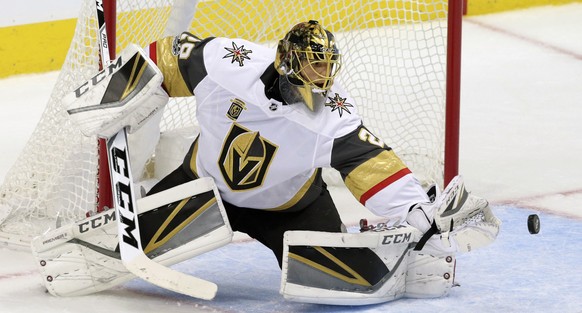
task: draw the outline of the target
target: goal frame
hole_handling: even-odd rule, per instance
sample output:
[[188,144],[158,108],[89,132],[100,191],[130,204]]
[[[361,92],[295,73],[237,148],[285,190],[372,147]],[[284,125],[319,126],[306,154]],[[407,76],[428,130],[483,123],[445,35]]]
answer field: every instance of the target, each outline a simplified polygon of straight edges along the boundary
[[[98,144],[98,168],[97,177],[96,206],[96,211],[100,212],[113,207],[113,201],[111,189],[111,176],[109,170],[107,148],[107,143],[105,139],[100,138]],[[117,0],[102,0],[105,22],[106,31],[108,43],[108,48],[110,60],[114,60],[116,57],[116,21],[117,13],[116,6]],[[98,2],[101,0],[95,0]],[[101,62],[101,68],[103,65]]]
[[444,185],[447,185],[454,177],[458,175],[459,163],[460,114],[461,67],[462,22],[463,11],[467,0],[448,0],[448,7],[447,46],[447,60],[445,112],[444,172]]

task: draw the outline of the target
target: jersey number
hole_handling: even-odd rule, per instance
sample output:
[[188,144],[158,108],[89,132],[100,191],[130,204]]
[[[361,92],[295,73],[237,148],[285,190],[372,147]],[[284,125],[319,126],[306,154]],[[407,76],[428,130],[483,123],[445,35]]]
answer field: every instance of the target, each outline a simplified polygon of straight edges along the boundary
[[197,43],[201,41],[200,39],[189,33],[185,32],[180,35],[179,43],[180,45],[179,58],[183,60],[189,58],[192,51]]
[[359,139],[365,142],[369,142],[371,144],[376,145],[382,148],[384,147],[384,145],[383,141],[375,136],[366,129],[365,128],[361,128],[358,134]]

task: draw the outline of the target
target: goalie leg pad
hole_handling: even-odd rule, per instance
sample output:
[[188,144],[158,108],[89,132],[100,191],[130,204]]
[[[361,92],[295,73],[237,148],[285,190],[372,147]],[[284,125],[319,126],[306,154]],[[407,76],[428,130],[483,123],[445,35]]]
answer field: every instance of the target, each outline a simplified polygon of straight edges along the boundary
[[59,228],[34,239],[31,244],[33,253],[45,286],[51,294],[60,296],[81,295],[103,290],[122,282],[126,281],[127,271],[119,259],[119,254],[116,250],[116,235],[115,210],[109,210],[72,225]]
[[361,233],[331,233],[311,231],[289,231],[285,233],[284,242],[283,270],[280,293],[288,300],[313,303],[340,305],[363,305],[390,301],[404,296],[409,250],[414,247],[421,232],[412,227],[401,226],[394,228],[387,228]]
[[425,254],[417,251],[411,251],[409,257],[408,268],[406,276],[406,291],[405,296],[411,298],[433,298],[446,296],[454,285],[455,263],[455,259],[454,255],[435,256],[429,254]]
[[[151,258],[164,265],[172,265],[227,244],[232,240],[232,232],[223,206],[213,181],[209,178],[201,178],[138,200],[137,206],[140,222],[143,226],[141,235],[145,253]],[[45,285],[50,293],[57,296],[72,296],[88,294],[111,288],[135,277],[125,269],[121,261],[118,248],[116,217],[114,210],[108,210],[77,223],[57,229],[34,239],[31,243],[33,254],[36,259]]]

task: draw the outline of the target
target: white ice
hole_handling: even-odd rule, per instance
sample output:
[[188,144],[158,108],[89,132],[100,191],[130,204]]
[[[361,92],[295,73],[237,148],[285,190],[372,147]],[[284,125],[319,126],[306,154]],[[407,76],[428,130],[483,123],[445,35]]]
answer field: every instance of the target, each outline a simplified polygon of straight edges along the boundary
[[[453,289],[449,296],[440,299],[424,300],[405,299],[379,305],[360,307],[335,307],[287,302],[278,294],[280,270],[270,252],[255,242],[239,242],[180,264],[175,268],[219,283],[219,291],[216,300],[204,301],[184,297],[135,280],[106,292],[78,298],[55,298],[45,293],[29,253],[0,248],[0,312],[175,312],[563,312],[582,312],[582,271],[580,264],[582,255],[582,67],[582,4],[534,8],[497,14],[465,18],[463,25],[463,47],[460,169],[470,190],[489,199],[504,224],[498,240],[489,247],[458,257],[456,277],[461,286]],[[41,114],[58,73],[47,73],[0,80],[0,129],[4,135],[0,137],[0,182],[18,156]],[[357,218],[368,215],[363,211],[348,210],[354,202],[342,190],[334,190],[334,195],[340,199],[342,216],[353,225]],[[527,233],[526,220],[530,213],[539,213],[543,229],[537,236]]]

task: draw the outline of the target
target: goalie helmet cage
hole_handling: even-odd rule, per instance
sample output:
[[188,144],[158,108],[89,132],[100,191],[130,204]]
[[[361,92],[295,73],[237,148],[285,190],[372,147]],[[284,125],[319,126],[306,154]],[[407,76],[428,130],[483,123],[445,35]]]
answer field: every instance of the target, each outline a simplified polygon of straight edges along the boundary
[[[99,188],[99,177],[99,156],[97,138],[87,138],[74,128],[68,119],[61,99],[83,82],[93,77],[100,68],[96,6],[104,3],[111,57],[132,43],[144,46],[165,36],[187,30],[200,37],[217,36],[248,39],[273,47],[295,23],[311,19],[317,20],[334,33],[343,56],[343,66],[338,79],[358,103],[358,109],[369,129],[392,147],[421,180],[442,185],[457,174],[460,79],[460,49],[463,0],[341,0],[253,0],[249,1],[145,0],[83,0],[72,42],[65,61],[46,107],[36,128],[21,154],[6,176],[0,190],[0,242],[27,246],[30,239],[48,230],[83,218],[98,208],[99,190],[107,195],[109,188]],[[195,98],[175,98],[167,104],[160,127],[162,132],[196,126]],[[326,180],[337,181],[340,175],[332,173],[325,176]]]

